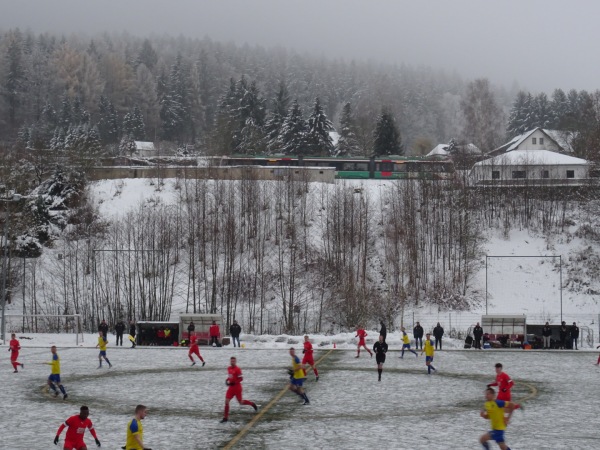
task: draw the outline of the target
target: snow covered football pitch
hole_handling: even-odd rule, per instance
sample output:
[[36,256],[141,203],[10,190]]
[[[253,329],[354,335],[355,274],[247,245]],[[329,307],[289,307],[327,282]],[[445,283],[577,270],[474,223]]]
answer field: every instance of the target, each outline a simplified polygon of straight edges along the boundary
[[[0,359],[3,413],[0,417],[0,449],[56,449],[52,441],[59,424],[84,404],[89,405],[92,419],[105,449],[119,449],[124,443],[126,425],[137,403],[148,405],[150,412],[144,423],[145,444],[155,450],[224,448],[255,416],[254,410],[233,401],[230,423],[221,424],[228,359],[235,354],[244,373],[244,397],[257,402],[265,413],[232,448],[257,449],[479,449],[477,439],[489,426],[479,415],[485,386],[494,379],[494,363],[501,362],[516,382],[513,397],[519,400],[526,399],[524,412],[516,411],[507,433],[507,441],[513,449],[600,448],[597,399],[600,388],[600,370],[596,365],[596,352],[528,352],[444,351],[436,353],[434,364],[439,373],[427,377],[423,357],[416,358],[409,353],[401,360],[397,351],[388,353],[382,382],[378,383],[375,361],[363,351],[359,360],[351,350],[317,350],[314,359],[325,356],[320,365],[320,381],[316,383],[311,372],[306,385],[311,405],[302,407],[298,396],[288,393],[267,407],[287,383],[286,369],[290,360],[287,351],[262,349],[200,348],[208,364],[189,367],[186,349],[108,348],[113,369],[97,369],[97,351],[90,348],[59,348],[64,382],[70,396],[65,402],[49,396],[43,389],[50,367],[39,364],[50,359],[49,348],[23,348],[20,359],[26,364],[21,373],[12,374],[7,355]],[[90,449],[95,447],[89,434],[86,439]]]

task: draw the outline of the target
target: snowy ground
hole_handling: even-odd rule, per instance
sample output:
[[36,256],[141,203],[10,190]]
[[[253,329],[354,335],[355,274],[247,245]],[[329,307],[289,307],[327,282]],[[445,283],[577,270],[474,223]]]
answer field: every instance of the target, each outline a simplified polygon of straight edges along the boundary
[[[477,438],[489,426],[479,416],[483,389],[493,378],[493,363],[501,361],[517,383],[515,399],[527,398],[525,412],[516,411],[506,439],[513,449],[595,448],[599,439],[595,395],[600,387],[600,369],[595,366],[596,352],[444,351],[436,353],[435,362],[439,374],[427,377],[423,358],[408,354],[401,360],[397,351],[389,352],[382,383],[378,383],[375,362],[363,352],[357,360],[353,351],[336,349],[329,345],[317,349],[316,358],[326,355],[320,366],[321,378],[317,384],[311,374],[306,386],[312,405],[303,407],[296,396],[286,393],[234,447],[246,449],[360,449],[378,448],[411,449],[478,449]],[[61,421],[76,413],[80,405],[87,404],[104,448],[117,450],[124,442],[125,428],[136,404],[145,403],[151,410],[145,424],[145,442],[154,449],[215,449],[224,447],[255,414],[249,407],[232,406],[231,423],[220,425],[225,388],[226,369],[230,355],[236,355],[245,377],[244,395],[264,407],[286,385],[289,357],[283,348],[291,344],[264,337],[262,345],[280,348],[257,348],[257,343],[249,342],[246,349],[221,348],[200,348],[208,364],[204,367],[190,367],[185,349],[129,348],[107,349],[114,368],[97,369],[97,350],[87,347],[59,347],[64,384],[70,394],[67,401],[57,400],[44,393],[44,383],[50,368],[42,362],[50,360],[49,338],[42,336],[33,340],[39,347],[24,347],[20,357],[26,368],[13,375],[6,352],[0,362],[0,381],[5,389],[2,396],[5,414],[0,417],[1,449],[51,449],[53,437]],[[52,341],[69,345],[74,336],[59,335]],[[86,335],[86,346],[92,344]]]

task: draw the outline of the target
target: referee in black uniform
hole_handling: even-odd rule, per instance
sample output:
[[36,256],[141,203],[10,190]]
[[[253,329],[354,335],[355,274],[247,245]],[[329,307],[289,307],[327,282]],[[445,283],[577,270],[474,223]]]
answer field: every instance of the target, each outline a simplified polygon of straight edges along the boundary
[[373,349],[376,357],[376,361],[378,369],[378,381],[381,381],[381,376],[383,368],[384,363],[386,358],[386,354],[388,350],[388,345],[385,341],[383,335],[380,335],[378,341],[374,344]]

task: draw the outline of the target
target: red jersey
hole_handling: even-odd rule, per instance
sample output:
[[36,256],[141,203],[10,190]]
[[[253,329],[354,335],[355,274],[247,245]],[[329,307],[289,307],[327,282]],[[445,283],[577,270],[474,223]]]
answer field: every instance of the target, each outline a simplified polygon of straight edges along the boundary
[[67,419],[63,425],[59,429],[59,434],[64,427],[68,427],[65,438],[65,443],[76,444],[83,444],[83,440],[84,434],[86,429],[89,429],[93,437],[96,438],[96,434],[91,420],[88,418],[82,420],[79,415],[74,415]]
[[233,367],[234,366],[229,366],[228,369],[228,378],[227,378],[229,386],[232,386],[240,384],[243,380],[242,373],[241,369],[237,366]]
[[311,343],[307,341],[305,341],[304,344],[304,354],[308,357],[312,357],[313,355],[313,347]]
[[219,327],[218,325],[211,325],[209,329],[209,335],[212,337],[218,337],[220,336],[220,332]]
[[498,394],[497,398],[506,401],[510,401],[511,394],[510,390],[514,385],[514,383],[510,376],[504,372],[502,372],[496,376],[496,381],[489,386],[498,386]]
[[19,341],[16,339],[11,339],[9,345],[10,351],[13,352],[17,352],[21,349]]
[[367,335],[366,331],[362,329],[358,329],[357,332],[357,336],[359,337],[359,341],[364,343],[365,339]]
[[189,352],[198,352],[199,350],[199,348],[198,343],[196,339],[193,339],[191,342],[189,350]]

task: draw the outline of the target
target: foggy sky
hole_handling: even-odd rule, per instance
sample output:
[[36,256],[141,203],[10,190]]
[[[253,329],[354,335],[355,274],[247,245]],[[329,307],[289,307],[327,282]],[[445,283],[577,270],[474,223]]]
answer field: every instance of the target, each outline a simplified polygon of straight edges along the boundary
[[600,1],[581,0],[302,0],[0,0],[0,29],[19,28],[36,32],[87,33],[126,31],[139,36],[158,34],[181,35],[269,47],[280,46],[321,56],[422,65],[457,73],[469,78],[486,77],[509,88],[516,82],[526,90],[551,92],[556,87],[594,90],[600,87],[600,60],[598,56]]

